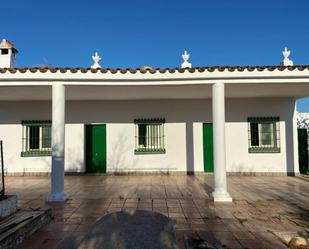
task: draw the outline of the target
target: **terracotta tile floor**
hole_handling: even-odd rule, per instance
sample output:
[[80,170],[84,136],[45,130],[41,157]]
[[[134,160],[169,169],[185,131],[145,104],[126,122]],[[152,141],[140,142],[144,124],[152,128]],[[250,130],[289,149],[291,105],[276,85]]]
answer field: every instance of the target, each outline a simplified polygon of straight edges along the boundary
[[52,208],[54,219],[51,223],[34,234],[22,244],[20,248],[54,248],[60,240],[69,235],[75,235],[80,239],[92,224],[104,214],[124,210],[133,211],[139,209],[159,212],[176,220],[177,238],[180,248],[184,248],[183,234],[189,234],[210,240],[218,241],[230,248],[286,248],[270,231],[301,231],[309,227],[309,181],[304,180],[297,177],[274,177],[232,176],[228,177],[228,183],[229,191],[233,198],[233,203],[227,204],[214,204],[209,197],[212,191],[213,179],[212,175],[181,176],[155,175],[130,175],[124,176],[106,175],[102,176],[65,176],[65,189],[71,197],[63,204],[47,204],[43,201],[50,189],[50,177],[6,177],[7,194],[17,194],[19,209],[41,209]]

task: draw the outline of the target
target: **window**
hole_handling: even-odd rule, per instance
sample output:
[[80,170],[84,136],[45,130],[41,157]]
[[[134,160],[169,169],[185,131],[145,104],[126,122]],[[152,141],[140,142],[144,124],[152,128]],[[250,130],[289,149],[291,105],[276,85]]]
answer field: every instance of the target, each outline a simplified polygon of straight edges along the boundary
[[280,121],[279,117],[248,117],[248,123],[249,151],[251,153],[268,153],[266,152],[279,153],[280,151],[280,125],[279,121]]
[[47,156],[51,155],[51,120],[30,120],[28,121],[22,121],[22,126],[23,130],[22,133],[22,149],[21,156],[25,157],[30,156]]
[[135,126],[135,154],[156,154],[165,153],[164,142],[164,127],[165,119],[136,119],[134,120]]
[[7,55],[9,52],[9,50],[7,49],[1,49],[1,54],[3,55]]

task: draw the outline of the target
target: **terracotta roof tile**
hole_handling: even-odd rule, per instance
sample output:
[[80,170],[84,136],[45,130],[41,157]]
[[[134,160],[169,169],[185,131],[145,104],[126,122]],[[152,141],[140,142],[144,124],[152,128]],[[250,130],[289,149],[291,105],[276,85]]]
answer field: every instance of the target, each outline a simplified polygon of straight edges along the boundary
[[102,73],[107,73],[109,71],[107,69],[103,68],[101,68],[100,71]]
[[14,68],[10,68],[7,70],[11,73],[15,73],[19,70],[15,68]]
[[204,72],[206,69],[203,67],[199,67],[198,70],[198,72]]
[[0,68],[0,73],[5,73],[7,72],[14,73],[18,72],[23,73],[29,72],[34,73],[38,72],[43,73],[49,72],[54,73],[58,72],[63,73],[71,72],[72,73],[76,73],[78,72],[85,73],[89,72],[94,73],[99,73],[99,72],[104,74],[109,72],[113,74],[119,73],[123,74],[128,73],[134,74],[138,71],[144,74],[148,72],[152,74],[159,73],[163,74],[168,72],[172,74],[176,72],[183,73],[187,72],[192,73],[197,72],[202,73],[206,71],[211,72],[217,71],[222,72],[227,71],[232,72],[236,71],[241,72],[247,70],[251,72],[255,70],[261,72],[266,70],[271,71],[277,70],[282,71],[287,70],[292,71],[296,69],[301,71],[305,70],[309,70],[309,65],[301,65],[297,66],[219,66],[203,67],[181,68],[119,68],[58,68],[42,67],[20,68]]

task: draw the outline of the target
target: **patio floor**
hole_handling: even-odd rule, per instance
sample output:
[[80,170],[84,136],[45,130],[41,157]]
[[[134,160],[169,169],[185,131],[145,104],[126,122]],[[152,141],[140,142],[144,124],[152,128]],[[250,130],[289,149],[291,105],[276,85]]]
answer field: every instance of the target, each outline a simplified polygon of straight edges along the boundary
[[65,176],[65,189],[70,195],[69,200],[63,204],[47,204],[43,201],[50,189],[50,177],[6,177],[7,194],[18,194],[18,206],[22,209],[41,209],[52,208],[54,219],[50,224],[34,234],[22,244],[20,248],[54,248],[65,237],[71,235],[81,238],[92,224],[104,214],[124,210],[132,212],[139,209],[159,212],[176,220],[176,232],[179,248],[184,249],[183,234],[189,234],[210,240],[217,240],[229,248],[287,248],[270,231],[303,231],[309,228],[309,181],[294,177],[278,177],[228,176],[228,183],[229,191],[233,199],[233,203],[227,204],[214,204],[209,197],[212,191],[213,181],[213,175],[197,175],[193,176],[177,175],[128,175],[124,176],[108,175],[101,176]]

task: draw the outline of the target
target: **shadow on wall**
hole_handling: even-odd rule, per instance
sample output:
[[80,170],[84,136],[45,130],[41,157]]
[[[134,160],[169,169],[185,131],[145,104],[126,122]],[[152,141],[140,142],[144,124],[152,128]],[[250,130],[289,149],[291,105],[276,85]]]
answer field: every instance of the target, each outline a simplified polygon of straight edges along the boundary
[[[295,174],[294,165],[294,152],[293,154],[294,149],[294,145],[293,126],[293,117],[294,115],[292,113],[289,120],[285,122],[285,124],[286,130],[285,128],[286,136],[286,171],[290,174],[288,175]],[[297,149],[297,144],[296,147]]]
[[194,149],[193,130],[193,122],[186,122],[186,160],[187,174],[194,174],[194,155],[193,153]]
[[257,171],[255,170],[250,166],[246,164],[240,163],[242,164],[237,164],[233,163],[231,167],[231,171],[228,172],[234,173],[232,172],[243,173],[247,173],[253,172]]
[[[51,156],[49,157],[39,157],[36,164],[38,166],[35,168],[27,167],[23,167],[23,168],[22,172],[18,172],[19,175],[20,173],[24,176],[28,174],[26,173],[32,173],[39,172],[39,173],[43,172],[50,173],[51,171]],[[12,171],[9,172],[8,169],[8,167],[5,167],[4,172],[5,170],[5,175],[9,175]],[[5,162],[5,165],[10,165],[10,164],[9,160],[8,162]],[[42,171],[42,169],[47,169],[44,171]]]
[[126,131],[122,131],[117,137],[117,139],[112,148],[108,148],[108,154],[109,162],[108,169],[113,171],[134,170],[138,162],[138,158],[134,158],[134,160],[129,164],[128,165],[127,154],[129,153],[133,153],[130,144],[128,135]]
[[70,148],[66,149],[66,155],[65,153],[66,161],[70,162],[65,164],[65,172],[83,172],[85,171],[85,167],[84,162],[81,158],[80,155],[81,157],[80,151],[76,150],[78,149],[73,149]]
[[[81,147],[80,150],[77,148],[73,148],[66,146],[65,153],[65,171],[68,172],[85,172],[85,170],[84,151],[85,146]],[[79,143],[80,145],[84,145],[84,136],[83,134],[79,134],[78,139],[77,138],[75,143]]]
[[[108,171],[117,172],[123,172],[136,171],[148,169],[147,167],[141,169],[139,166],[140,161],[138,156],[132,158],[135,158],[132,160],[126,156],[134,153],[134,148],[132,148],[130,140],[133,138],[124,130],[117,135],[117,140],[113,142],[113,147],[108,149],[107,154],[108,152]],[[162,165],[162,167],[156,168],[152,166],[149,170],[161,171],[162,175],[170,170],[177,170],[172,168],[168,165]],[[162,170],[163,167],[167,170]],[[146,155],[140,155],[143,156],[148,156]]]

